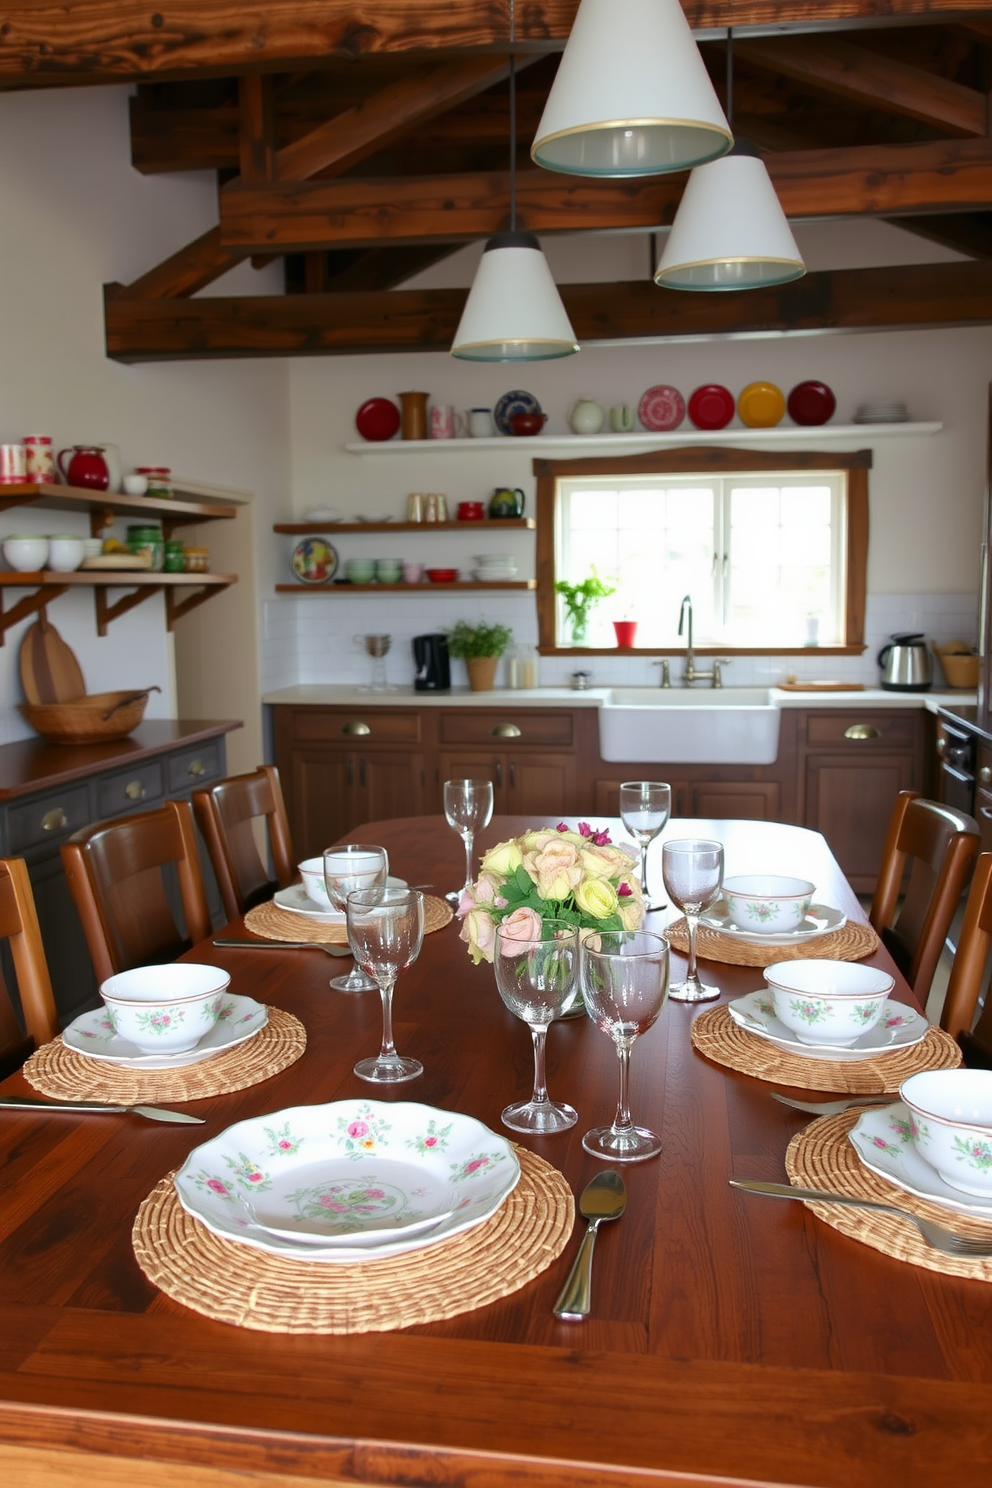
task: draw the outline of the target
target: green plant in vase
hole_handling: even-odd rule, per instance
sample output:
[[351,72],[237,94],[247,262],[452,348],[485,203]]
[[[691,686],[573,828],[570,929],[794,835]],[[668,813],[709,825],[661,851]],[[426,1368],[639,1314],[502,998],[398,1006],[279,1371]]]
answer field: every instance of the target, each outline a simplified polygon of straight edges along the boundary
[[616,592],[616,586],[602,581],[593,565],[589,575],[579,583],[571,583],[566,580],[558,580],[555,585],[556,592],[562,596],[566,609],[572,644],[579,646],[587,643],[590,610],[593,606]]
[[512,640],[512,629],[500,623],[470,625],[464,621],[458,621],[447,634],[449,654],[453,657],[465,660],[469,675],[471,690],[493,690],[498,659],[506,650]]

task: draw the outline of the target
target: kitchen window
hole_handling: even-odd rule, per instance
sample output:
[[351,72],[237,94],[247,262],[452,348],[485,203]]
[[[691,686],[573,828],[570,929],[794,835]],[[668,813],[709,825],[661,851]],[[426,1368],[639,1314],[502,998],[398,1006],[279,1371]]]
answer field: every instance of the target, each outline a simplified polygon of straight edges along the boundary
[[869,451],[852,455],[774,454],[728,449],[685,449],[616,459],[537,463],[539,516],[538,599],[541,649],[575,650],[563,604],[553,587],[558,578],[577,584],[593,570],[617,591],[592,609],[585,650],[615,650],[614,619],[637,620],[636,648],[652,652],[679,651],[686,643],[677,634],[682,596],[693,597],[695,643],[700,652],[804,653],[814,646],[840,653],[860,653],[863,640]]

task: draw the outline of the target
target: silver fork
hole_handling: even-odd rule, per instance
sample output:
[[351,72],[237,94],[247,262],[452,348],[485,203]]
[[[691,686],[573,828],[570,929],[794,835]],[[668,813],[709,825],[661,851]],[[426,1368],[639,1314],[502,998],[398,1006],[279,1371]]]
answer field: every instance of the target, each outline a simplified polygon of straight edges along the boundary
[[730,1185],[736,1188],[766,1196],[837,1204],[890,1213],[909,1220],[915,1224],[929,1245],[947,1255],[977,1259],[992,1259],[992,1240],[986,1241],[963,1236],[901,1208],[876,1201],[820,1190],[755,1180],[729,1179]]
[[796,1099],[772,1092],[770,1097],[784,1105],[800,1111],[823,1116],[837,1114],[852,1108],[880,1105],[891,1105],[899,1099],[895,1094],[876,1096],[866,1095],[849,1099],[821,1102],[810,1102]]

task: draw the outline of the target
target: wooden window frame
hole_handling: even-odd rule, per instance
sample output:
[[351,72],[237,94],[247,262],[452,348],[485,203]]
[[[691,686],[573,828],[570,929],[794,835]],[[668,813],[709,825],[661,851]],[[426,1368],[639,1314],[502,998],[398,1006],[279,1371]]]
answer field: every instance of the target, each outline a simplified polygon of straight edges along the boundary
[[[685,447],[651,453],[563,460],[534,459],[533,468],[537,484],[536,592],[539,652],[544,655],[585,656],[616,655],[616,648],[562,647],[556,642],[555,545],[556,490],[559,478],[585,476],[715,474],[789,471],[841,470],[847,473],[847,559],[844,644],[808,647],[699,646],[695,651],[700,656],[739,655],[861,655],[864,651],[869,526],[868,473],[872,465],[872,450],[824,453],[811,451],[773,452],[727,447]],[[633,651],[645,655],[681,655],[679,648],[635,647]]]

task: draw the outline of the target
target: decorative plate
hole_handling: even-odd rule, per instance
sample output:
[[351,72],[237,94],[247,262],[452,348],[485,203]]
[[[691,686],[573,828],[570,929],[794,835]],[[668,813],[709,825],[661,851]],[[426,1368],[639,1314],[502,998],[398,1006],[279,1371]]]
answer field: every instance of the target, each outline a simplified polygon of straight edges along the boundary
[[701,430],[718,430],[724,428],[733,417],[735,406],[734,400],[728,389],[721,385],[712,384],[699,386],[689,398],[688,405],[689,418]]
[[801,942],[839,930],[846,924],[846,916],[840,911],[828,906],[812,904],[803,921],[793,930],[771,935],[745,929],[736,925],[730,917],[725,900],[720,899],[705,913],[699,916],[699,923],[739,941],[773,946],[784,946]]
[[826,424],[836,411],[836,398],[829,386],[819,381],[805,381],[795,386],[788,395],[787,408],[790,418],[799,426],[814,427]]
[[686,410],[685,400],[677,388],[667,385],[656,385],[647,389],[640,399],[638,406],[638,416],[642,425],[651,432],[663,432],[675,430],[684,421]]
[[493,410],[493,418],[496,426],[500,433],[510,436],[513,432],[510,420],[517,414],[541,414],[543,410],[538,400],[529,392],[522,390],[512,390],[501,396],[496,403]]
[[[283,889],[277,890],[272,899],[276,906],[289,912],[323,923],[343,923],[346,917],[344,912],[333,909],[324,908],[309,897],[303,884],[295,884]],[[407,887],[406,881],[390,875],[387,881],[389,887],[394,889]]]
[[379,525],[386,524],[394,520],[392,514],[375,515],[363,514],[356,514],[355,518],[356,522],[365,525]]
[[115,1034],[105,1007],[86,1013],[74,1019],[62,1034],[64,1044],[76,1052],[94,1059],[141,1069],[175,1069],[197,1064],[249,1040],[267,1023],[267,1009],[250,998],[226,994],[217,1023],[192,1050],[172,1055],[143,1054],[137,1046]]
[[[192,1151],[174,1181],[181,1205],[216,1234],[277,1255],[312,1261],[372,1260],[430,1246],[479,1224],[495,1212],[519,1180],[520,1166],[512,1145],[472,1117],[419,1104],[358,1098],[321,1105],[301,1106],[242,1121]],[[304,1237],[297,1242],[258,1228],[265,1225]],[[433,1228],[411,1228],[434,1218]]]
[[882,1017],[879,1023],[849,1046],[811,1045],[802,1042],[776,1018],[771,997],[767,992],[755,992],[731,1001],[728,1005],[729,1014],[738,1025],[778,1046],[811,1059],[844,1062],[863,1060],[894,1049],[910,1047],[922,1041],[929,1027],[927,1019],[904,1004],[889,1000],[885,1003]]
[[329,583],[337,573],[339,562],[337,551],[323,537],[311,536],[303,539],[297,543],[293,550],[291,560],[294,573],[298,580],[305,584],[319,585]]
[[398,406],[387,398],[377,397],[368,400],[360,406],[355,418],[356,428],[363,438],[372,442],[383,442],[392,438],[400,428],[401,416]]
[[972,1197],[946,1183],[933,1167],[923,1159],[913,1144],[910,1135],[910,1111],[901,1101],[885,1107],[876,1106],[865,1111],[849,1135],[861,1161],[872,1171],[917,1197],[931,1200],[947,1208],[963,1213],[992,1216],[992,1205],[987,1198]]
[[784,394],[776,385],[761,380],[750,384],[742,390],[737,401],[737,411],[743,423],[749,427],[760,428],[775,427],[781,420],[786,410],[786,400]]

